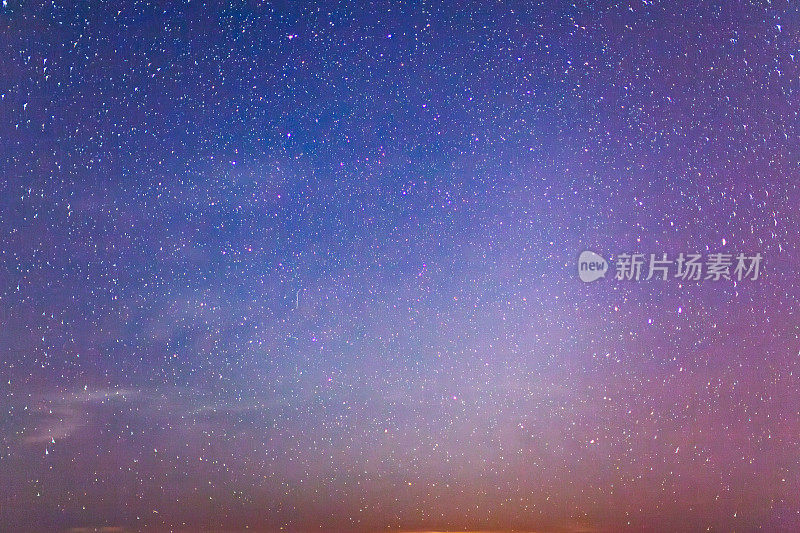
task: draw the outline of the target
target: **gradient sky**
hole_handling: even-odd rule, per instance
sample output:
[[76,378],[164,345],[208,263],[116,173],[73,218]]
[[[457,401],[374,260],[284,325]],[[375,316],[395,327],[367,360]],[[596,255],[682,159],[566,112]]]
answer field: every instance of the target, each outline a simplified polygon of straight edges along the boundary
[[[491,529],[563,531],[800,530],[800,121],[800,11],[782,2],[480,2],[95,2],[39,4],[9,0],[0,7],[0,530],[43,531],[106,526],[132,530],[382,531]],[[763,274],[756,282],[602,281],[585,285],[576,277],[576,256],[586,248],[610,257],[620,253],[763,253]]]

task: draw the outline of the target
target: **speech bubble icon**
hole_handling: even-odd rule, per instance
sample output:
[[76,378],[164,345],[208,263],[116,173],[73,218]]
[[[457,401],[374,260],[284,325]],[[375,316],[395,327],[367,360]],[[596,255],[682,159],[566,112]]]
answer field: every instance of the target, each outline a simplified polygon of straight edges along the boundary
[[580,255],[578,261],[578,275],[582,282],[591,282],[605,276],[608,267],[608,263],[603,257],[596,253],[591,251],[583,251]]

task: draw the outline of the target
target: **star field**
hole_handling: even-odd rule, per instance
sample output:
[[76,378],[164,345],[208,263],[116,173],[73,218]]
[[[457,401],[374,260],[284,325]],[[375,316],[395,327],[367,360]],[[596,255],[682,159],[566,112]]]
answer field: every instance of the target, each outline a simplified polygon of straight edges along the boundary
[[[311,2],[33,3],[7,0],[0,13],[0,531],[51,531],[118,526],[123,531],[297,531],[534,530],[555,531],[794,530],[800,528],[800,253],[800,10],[782,3],[734,2]],[[765,263],[758,281],[579,281],[575,261],[583,249],[603,254],[762,253]]]

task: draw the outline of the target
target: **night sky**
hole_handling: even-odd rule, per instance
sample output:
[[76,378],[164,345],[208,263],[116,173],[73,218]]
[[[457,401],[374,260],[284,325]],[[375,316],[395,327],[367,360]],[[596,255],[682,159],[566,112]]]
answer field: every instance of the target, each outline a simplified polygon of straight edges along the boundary
[[[473,2],[92,2],[39,4],[8,0],[0,8],[0,530],[231,531],[540,530],[545,531],[800,530],[800,8],[781,2]],[[762,253],[765,262],[758,280],[579,280],[576,257],[585,249],[612,260],[620,253]]]

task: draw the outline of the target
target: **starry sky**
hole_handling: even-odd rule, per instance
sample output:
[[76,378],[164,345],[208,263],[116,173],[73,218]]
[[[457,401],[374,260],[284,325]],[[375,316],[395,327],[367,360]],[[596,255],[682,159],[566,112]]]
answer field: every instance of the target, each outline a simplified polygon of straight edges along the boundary
[[[0,9],[0,529],[7,531],[83,531],[104,526],[121,531],[338,531],[491,530],[495,531],[786,530],[800,529],[800,121],[800,10],[783,2],[396,2],[7,2]],[[764,273],[755,281],[599,281],[586,285],[577,278],[576,257],[586,248],[610,258],[619,253],[762,253]]]

